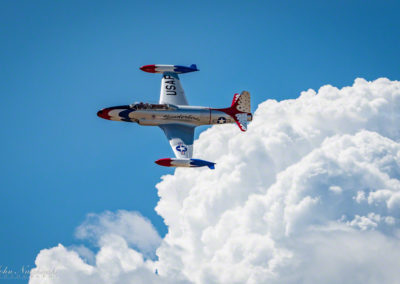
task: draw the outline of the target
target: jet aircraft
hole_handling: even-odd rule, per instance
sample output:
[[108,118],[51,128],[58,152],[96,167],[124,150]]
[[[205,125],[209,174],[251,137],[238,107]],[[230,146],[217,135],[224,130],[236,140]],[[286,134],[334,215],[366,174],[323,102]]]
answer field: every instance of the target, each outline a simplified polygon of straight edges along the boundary
[[116,121],[133,122],[146,126],[158,126],[163,130],[171,146],[176,158],[165,158],[155,161],[158,165],[170,167],[200,167],[207,166],[213,170],[215,163],[198,159],[192,158],[193,150],[194,130],[196,126],[231,123],[236,123],[241,131],[246,131],[248,122],[252,120],[252,115],[250,107],[250,94],[246,91],[234,95],[231,106],[226,108],[214,108],[194,106],[189,106],[183,89],[179,79],[178,74],[182,74],[197,71],[199,71],[194,63],[190,67],[175,65],[146,65],[139,68],[143,71],[162,74],[160,99],[158,104],[144,103],[143,102],[126,105],[110,107],[98,111],[97,115],[104,119]]

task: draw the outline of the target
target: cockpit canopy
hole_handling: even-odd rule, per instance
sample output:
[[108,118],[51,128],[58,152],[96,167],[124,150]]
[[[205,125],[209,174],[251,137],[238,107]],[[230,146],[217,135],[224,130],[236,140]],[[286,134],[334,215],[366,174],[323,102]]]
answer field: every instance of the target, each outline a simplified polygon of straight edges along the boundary
[[134,103],[130,105],[130,109],[131,108],[135,110],[173,110],[178,108],[173,105],[169,104],[155,104],[139,102],[140,103]]

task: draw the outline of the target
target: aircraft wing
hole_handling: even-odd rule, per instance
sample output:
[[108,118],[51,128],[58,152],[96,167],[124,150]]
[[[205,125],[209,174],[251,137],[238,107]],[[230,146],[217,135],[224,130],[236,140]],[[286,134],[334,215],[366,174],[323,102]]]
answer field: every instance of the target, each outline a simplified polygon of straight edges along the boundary
[[160,98],[159,103],[162,104],[188,105],[187,99],[186,99],[184,91],[180,82],[178,74],[181,74],[198,71],[196,64],[193,64],[189,66],[173,65],[151,64],[153,65],[145,65],[139,68],[143,71],[151,73],[159,73],[163,74],[161,86]]
[[194,131],[194,127],[190,126],[175,124],[166,124],[159,126],[164,132],[168,139],[176,157],[179,158],[185,158],[189,159],[192,158],[193,150]]
[[160,100],[159,101],[160,104],[187,105],[188,103],[184,91],[180,82],[178,74],[174,72],[164,72],[161,84]]

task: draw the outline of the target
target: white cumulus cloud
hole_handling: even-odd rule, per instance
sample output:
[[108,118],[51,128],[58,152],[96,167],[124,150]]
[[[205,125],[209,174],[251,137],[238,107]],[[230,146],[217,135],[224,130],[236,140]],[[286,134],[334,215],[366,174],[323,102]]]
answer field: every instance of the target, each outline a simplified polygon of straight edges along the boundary
[[[94,240],[99,246],[94,263],[85,260],[84,256],[76,249],[59,246],[41,251],[36,258],[36,268],[32,271],[30,283],[164,283],[168,282],[207,283],[398,283],[400,264],[400,142],[400,82],[383,78],[370,82],[357,78],[352,86],[339,89],[332,86],[322,86],[318,92],[311,90],[302,93],[298,99],[282,101],[268,100],[259,105],[247,132],[242,134],[234,125],[215,126],[202,133],[195,143],[195,156],[217,162],[216,170],[202,169],[177,169],[173,175],[163,176],[157,187],[160,200],[156,208],[168,227],[167,234],[161,241],[148,221],[133,213],[122,216],[108,212],[90,217],[76,232],[78,238]],[[37,280],[34,272],[55,271],[55,277]],[[158,259],[150,258],[155,246]]]
[[160,237],[149,220],[143,217],[138,213],[120,210],[114,213],[107,211],[100,214],[89,213],[86,219],[76,230],[76,235],[78,239],[91,241],[99,250],[95,253],[83,245],[67,248],[60,244],[56,247],[42,250],[37,257],[35,262],[36,266],[31,272],[30,283],[48,284],[53,283],[156,283],[163,278],[156,276],[156,268],[151,260],[154,255],[156,249],[161,243]]
[[100,246],[107,241],[106,238],[110,235],[116,235],[122,237],[127,243],[129,245],[133,246],[146,255],[152,256],[162,240],[152,224],[138,213],[120,210],[115,213],[108,211],[98,214],[91,213],[87,215],[86,219],[76,230],[75,234],[78,239],[90,239],[96,244]]

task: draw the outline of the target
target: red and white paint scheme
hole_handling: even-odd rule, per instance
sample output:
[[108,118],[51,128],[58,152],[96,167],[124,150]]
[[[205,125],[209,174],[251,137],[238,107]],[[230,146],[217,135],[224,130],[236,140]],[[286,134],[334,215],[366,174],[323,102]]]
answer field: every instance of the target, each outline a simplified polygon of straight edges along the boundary
[[141,70],[146,72],[153,73],[160,73],[162,74],[166,72],[172,72],[178,74],[186,73],[190,72],[199,71],[194,63],[189,67],[177,65],[168,65],[154,64],[152,65],[147,65],[140,67]]
[[160,159],[154,162],[157,164],[162,166],[171,167],[200,167],[207,166],[211,169],[215,169],[214,168],[215,163],[202,160],[198,159],[188,159],[168,158],[163,158],[165,159]]
[[195,126],[231,123],[236,123],[241,131],[246,131],[248,123],[252,118],[250,103],[250,94],[246,91],[234,95],[231,106],[226,108],[216,108],[189,106],[183,89],[179,79],[178,74],[193,72],[198,70],[196,65],[192,65],[188,67],[177,65],[144,65],[140,69],[146,72],[163,74],[161,84],[161,90],[159,104],[141,103],[111,107],[100,110],[97,114],[101,118],[109,120],[131,122],[135,122],[141,125],[150,126],[159,126],[165,133],[175,154],[176,158],[168,158],[157,160],[156,163],[163,166],[174,167],[198,167],[207,166],[212,170],[214,167],[214,163],[192,158],[193,148],[194,132]]

